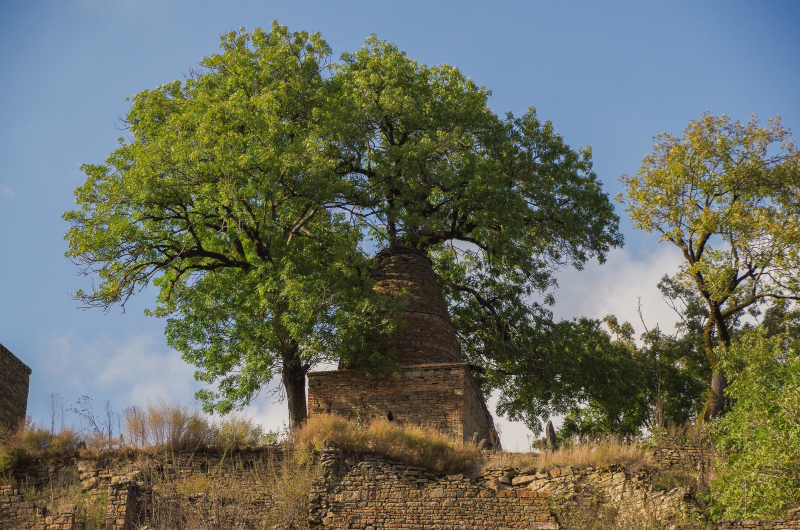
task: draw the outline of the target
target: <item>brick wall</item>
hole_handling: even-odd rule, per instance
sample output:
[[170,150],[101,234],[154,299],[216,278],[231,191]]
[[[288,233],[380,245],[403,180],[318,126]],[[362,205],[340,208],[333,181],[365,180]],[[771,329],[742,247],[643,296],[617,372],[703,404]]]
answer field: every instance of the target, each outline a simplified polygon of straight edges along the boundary
[[395,247],[382,250],[376,257],[377,264],[372,274],[376,291],[395,299],[404,307],[398,327],[390,342],[397,353],[397,361],[401,371],[387,376],[367,377],[362,365],[342,366],[336,371],[308,373],[308,414],[335,413],[352,419],[359,418],[367,421],[377,416],[400,422],[433,428],[458,440],[471,440],[475,432],[492,448],[499,448],[499,440],[490,414],[467,365],[461,362],[456,335],[431,262],[425,252],[406,247]]
[[376,257],[378,263],[372,275],[376,282],[375,290],[398,301],[403,307],[402,321],[392,339],[392,345],[398,353],[397,363],[401,365],[410,365],[460,362],[459,349],[455,332],[431,262],[424,252],[405,247],[382,250]]
[[490,414],[480,394],[467,365],[462,363],[404,366],[403,371],[387,375],[377,375],[371,378],[359,369],[313,372],[308,374],[308,401],[309,415],[324,413],[333,413],[352,419],[359,417],[365,422],[375,417],[389,418],[390,413],[393,421],[429,427],[459,440],[469,440],[476,431],[480,439],[485,439],[489,447],[499,447],[499,440]]
[[0,425],[15,425],[20,419],[24,419],[26,415],[29,385],[29,378],[32,370],[10,352],[7,348],[0,344]]

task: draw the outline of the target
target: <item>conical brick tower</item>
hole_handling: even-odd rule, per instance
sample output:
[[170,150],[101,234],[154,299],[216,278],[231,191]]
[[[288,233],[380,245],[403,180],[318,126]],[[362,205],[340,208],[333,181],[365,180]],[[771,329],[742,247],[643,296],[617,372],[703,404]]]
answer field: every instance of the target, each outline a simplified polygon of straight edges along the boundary
[[376,257],[377,265],[372,277],[376,280],[375,289],[396,299],[403,307],[400,324],[391,341],[391,346],[396,352],[400,371],[387,376],[367,377],[363,366],[340,366],[339,370],[309,373],[309,414],[334,413],[347,417],[366,420],[380,415],[394,421],[434,428],[459,440],[484,439],[488,447],[499,448],[499,440],[490,414],[467,365],[461,361],[456,335],[430,260],[423,251],[401,246],[383,250]]

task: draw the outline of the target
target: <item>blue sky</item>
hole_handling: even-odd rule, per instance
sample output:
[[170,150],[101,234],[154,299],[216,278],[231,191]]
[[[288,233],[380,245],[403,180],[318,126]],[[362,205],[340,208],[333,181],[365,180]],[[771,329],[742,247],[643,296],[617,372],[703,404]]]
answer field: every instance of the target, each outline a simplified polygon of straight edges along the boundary
[[[785,126],[800,128],[800,3],[792,1],[618,2],[576,1],[436,2],[332,1],[278,2],[272,1],[94,0],[6,1],[0,7],[0,322],[0,341],[33,369],[28,413],[42,421],[46,394],[57,390],[71,405],[83,394],[91,396],[98,405],[108,398],[116,408],[141,403],[158,394],[187,402],[199,387],[192,379],[193,370],[165,345],[162,321],[143,316],[142,310],[153,305],[153,292],[142,292],[122,311],[78,310],[69,294],[92,285],[65,256],[63,212],[74,207],[73,190],[82,183],[81,163],[101,163],[116,146],[118,118],[126,113],[130,96],[178,78],[205,57],[218,51],[220,34],[241,28],[269,27],[274,19],[294,30],[320,31],[338,56],[344,50],[354,51],[372,33],[397,45],[415,59],[428,64],[449,63],[492,91],[491,106],[495,112],[521,114],[533,105],[573,147],[592,146],[596,171],[611,196],[620,191],[619,174],[635,174],[655,135],[664,132],[678,133],[706,110],[745,121],[754,113],[764,120],[779,113]],[[654,289],[659,276],[676,270],[680,257],[655,237],[632,229],[622,208],[618,206],[626,242],[603,266],[589,265],[584,272],[563,271],[555,309],[558,318],[599,317],[611,312],[635,322],[638,296],[650,323],[670,327],[675,319]],[[286,418],[285,407],[262,397],[247,411],[274,427]],[[525,429],[503,422],[504,443],[512,448],[525,441]]]

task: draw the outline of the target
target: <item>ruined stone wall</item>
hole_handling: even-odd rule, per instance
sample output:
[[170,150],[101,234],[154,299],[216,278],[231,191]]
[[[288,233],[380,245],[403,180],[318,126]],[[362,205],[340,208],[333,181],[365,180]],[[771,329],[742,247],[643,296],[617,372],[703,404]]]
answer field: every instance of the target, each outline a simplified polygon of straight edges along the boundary
[[0,486],[0,529],[5,530],[73,530],[75,505],[65,507],[57,511],[48,510],[45,501],[31,502],[25,500],[18,490],[7,484],[6,486]]
[[0,426],[11,426],[15,424],[26,416],[29,386],[29,378],[32,370],[10,352],[7,348],[0,344]]
[[[171,502],[191,505],[190,510],[205,511],[207,516],[252,523],[250,527],[255,527],[269,506],[260,483],[284,457],[284,447],[277,444],[257,449],[228,452],[219,450],[149,454],[113,452],[93,458],[61,457],[25,461],[15,470],[14,477],[17,483],[40,490],[79,483],[82,494],[97,498],[107,493],[106,523],[109,530],[132,530],[140,526],[138,519],[156,501],[163,505]],[[0,488],[0,530],[72,530],[75,524],[75,506],[68,506],[56,512],[44,501],[31,502],[25,499],[18,486],[7,485]],[[155,477],[164,482],[196,478],[202,483],[204,478],[222,480],[231,485],[230,495],[245,493],[249,497],[244,503],[241,498],[231,505],[232,514],[223,514],[202,496],[177,500],[160,496],[144,480]]]
[[[633,473],[621,465],[576,469],[566,466],[543,469],[489,468],[472,479],[462,475],[441,476],[419,468],[379,458],[368,457],[361,460],[346,456],[333,443],[328,443],[320,456],[326,474],[315,485],[311,498],[309,521],[317,528],[379,530],[387,528],[413,529],[432,528],[448,529],[471,528],[559,528],[560,524],[552,508],[563,503],[570,503],[579,497],[613,506],[624,520],[652,520],[664,527],[689,528],[701,518],[693,501],[692,486],[664,489],[655,488],[647,471]],[[800,508],[790,512],[786,520],[766,521],[723,521],[713,525],[713,530],[800,530]]]
[[168,480],[199,474],[215,477],[235,478],[245,481],[255,472],[283,461],[284,449],[280,443],[256,449],[229,451],[213,450],[165,452],[153,454],[120,453],[84,458],[68,457],[26,460],[19,464],[12,475],[17,483],[40,489],[48,487],[80,483],[82,491],[91,493],[105,491],[115,477],[134,476],[143,473],[153,473]]
[[[521,469],[504,467],[489,468],[475,477],[456,475],[444,476],[416,467],[371,456],[347,456],[329,441],[319,456],[325,475],[315,483],[310,494],[309,521],[315,527],[337,529],[402,529],[521,528],[558,529],[560,524],[550,507],[586,494],[635,517],[652,517],[667,526],[680,523],[680,517],[693,515],[690,488],[655,489],[646,472],[633,473],[621,466],[575,469],[569,466]],[[262,463],[283,459],[283,446],[274,446],[258,450],[227,453],[215,451],[131,457],[123,455],[105,459],[50,460],[27,464],[26,469],[35,470],[40,481],[79,481],[84,492],[91,495],[107,492],[106,528],[116,530],[135,530],[153,506],[174,504],[186,513],[200,514],[219,528],[264,528],[263,516],[271,507],[270,498],[258,476],[263,476]],[[74,506],[65,506],[59,511],[52,510],[43,501],[27,502],[15,486],[0,487],[0,530],[73,530],[77,525]],[[163,494],[141,480],[144,474],[156,471],[169,481],[184,477],[226,477],[250,496],[228,504],[200,495]],[[800,530],[800,509],[795,509],[782,521],[723,521],[713,525],[713,530]]]
[[469,440],[476,431],[480,440],[485,438],[490,447],[497,447],[499,442],[492,420],[474,381],[467,365],[462,363],[407,366],[402,371],[386,376],[380,375],[370,378],[360,369],[308,373],[308,414],[333,413],[352,419],[360,418],[365,422],[375,417],[389,418],[390,414],[393,421],[433,428],[458,440]]
[[517,528],[538,529],[559,529],[546,494],[529,491],[496,491],[462,475],[440,476],[419,468],[379,458],[367,458],[358,462],[348,463],[336,448],[330,445],[323,450],[322,459],[327,475],[317,483],[312,493],[309,521],[313,527],[325,528],[377,530],[390,528],[407,529]]
[[654,459],[662,468],[668,468],[672,466],[689,467],[695,468],[699,466],[708,468],[715,458],[715,454],[712,448],[708,446],[664,446],[662,447],[654,447],[651,451]]

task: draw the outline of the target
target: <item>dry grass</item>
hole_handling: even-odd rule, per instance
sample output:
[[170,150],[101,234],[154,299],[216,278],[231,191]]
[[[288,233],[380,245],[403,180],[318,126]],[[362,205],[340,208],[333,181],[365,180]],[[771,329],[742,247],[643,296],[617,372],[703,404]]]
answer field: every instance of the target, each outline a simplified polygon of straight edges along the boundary
[[84,530],[106,530],[107,493],[103,492],[99,495],[91,496],[83,493],[79,484],[59,485],[52,483],[41,490],[24,484],[19,491],[27,502],[45,501],[49,512],[57,512],[69,506],[75,506],[75,528],[80,528]]
[[212,446],[224,449],[231,450],[257,446],[268,440],[272,437],[272,433],[265,433],[261,425],[254,423],[253,420],[242,415],[232,414],[220,419],[214,426],[214,434],[212,442]]
[[167,402],[162,396],[154,401],[149,401],[146,408],[134,407],[128,407],[123,412],[124,421],[123,432],[126,439],[132,444],[142,447],[154,447],[173,450],[194,450],[208,445],[212,442],[214,435],[214,428],[205,416],[194,407],[183,405],[179,402]]
[[307,423],[294,434],[294,443],[307,454],[321,449],[324,440],[330,440],[353,452],[375,454],[390,459],[404,462],[442,473],[462,473],[476,468],[482,460],[481,454],[476,445],[468,443],[454,443],[452,439],[429,429],[405,425],[378,417],[363,427],[354,421],[335,415],[315,415],[308,419]]
[[150,475],[148,483],[153,492],[143,510],[138,514],[137,529],[168,530],[218,530],[222,528],[273,528],[288,529],[307,528],[308,505],[312,482],[321,475],[321,470],[317,464],[310,461],[300,461],[295,453],[289,451],[285,459],[263,461],[255,465],[246,477],[222,476],[213,477],[203,474],[197,474],[181,477],[176,480],[168,480],[162,476]]
[[484,462],[484,468],[514,468],[522,470],[543,469],[565,466],[580,468],[592,467],[597,468],[606,467],[615,464],[620,464],[634,472],[643,469],[651,469],[656,467],[656,463],[647,447],[636,442],[624,442],[611,438],[585,441],[578,443],[563,446],[554,451],[535,453],[499,453]]

